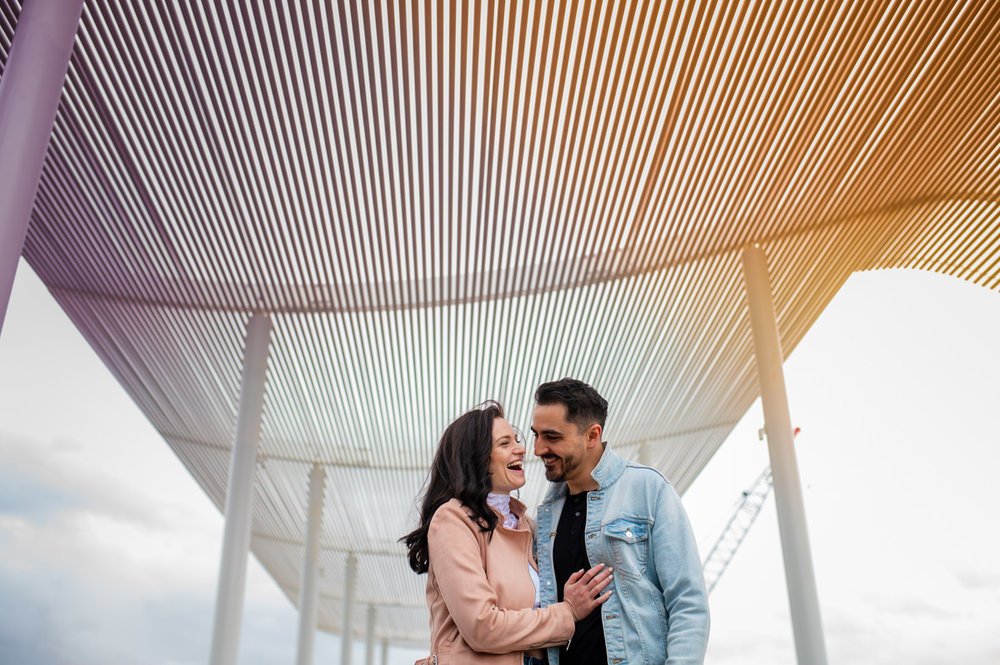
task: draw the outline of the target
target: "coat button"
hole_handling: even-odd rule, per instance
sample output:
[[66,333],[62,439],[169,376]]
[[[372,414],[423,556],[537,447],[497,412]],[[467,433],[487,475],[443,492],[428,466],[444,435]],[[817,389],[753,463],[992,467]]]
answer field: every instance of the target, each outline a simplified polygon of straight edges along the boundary
[[631,538],[633,535],[631,531],[627,529],[625,533],[626,537],[627,537]]

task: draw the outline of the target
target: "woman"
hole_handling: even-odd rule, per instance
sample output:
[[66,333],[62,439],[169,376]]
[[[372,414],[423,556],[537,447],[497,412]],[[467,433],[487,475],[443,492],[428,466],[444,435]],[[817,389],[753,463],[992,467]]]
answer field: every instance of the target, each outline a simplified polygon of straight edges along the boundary
[[611,582],[611,570],[599,566],[573,574],[564,587],[564,601],[538,610],[538,576],[534,561],[531,525],[523,504],[508,494],[524,485],[524,445],[506,419],[501,404],[490,401],[456,419],[444,432],[433,461],[418,528],[403,537],[408,549],[410,566],[416,573],[428,573],[426,597],[431,617],[431,658],[421,662],[434,662],[438,665],[465,664],[516,665],[542,663],[544,648],[567,642],[573,634],[576,622],[610,597],[611,591],[598,595]]

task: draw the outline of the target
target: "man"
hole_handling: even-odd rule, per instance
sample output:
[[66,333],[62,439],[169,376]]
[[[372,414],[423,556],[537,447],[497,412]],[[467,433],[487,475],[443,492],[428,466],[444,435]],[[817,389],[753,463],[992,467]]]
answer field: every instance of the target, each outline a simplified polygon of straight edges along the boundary
[[614,568],[613,594],[606,603],[578,623],[568,646],[549,649],[549,665],[635,664],[693,665],[703,663],[707,643],[709,620],[705,582],[693,534],[678,494],[657,471],[625,460],[601,441],[608,405],[592,386],[569,378],[543,384],[536,389],[532,428],[535,438],[534,453],[544,461],[546,478],[553,483],[538,509],[536,547],[543,606],[560,601],[565,580],[575,571],[601,563]]

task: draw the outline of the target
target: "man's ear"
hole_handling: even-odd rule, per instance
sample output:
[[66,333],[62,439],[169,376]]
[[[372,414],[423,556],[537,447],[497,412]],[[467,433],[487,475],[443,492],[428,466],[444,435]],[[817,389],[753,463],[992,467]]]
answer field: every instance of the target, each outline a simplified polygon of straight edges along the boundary
[[602,428],[600,424],[595,423],[586,430],[587,447],[599,446],[601,442]]

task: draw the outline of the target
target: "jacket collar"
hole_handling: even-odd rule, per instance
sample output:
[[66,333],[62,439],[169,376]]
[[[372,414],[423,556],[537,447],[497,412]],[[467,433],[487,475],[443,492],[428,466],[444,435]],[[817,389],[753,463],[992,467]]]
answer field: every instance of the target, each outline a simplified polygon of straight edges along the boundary
[[[591,473],[592,478],[598,483],[598,489],[603,490],[615,482],[622,474],[627,465],[626,460],[612,450],[609,444],[604,449],[600,460]],[[566,493],[566,482],[551,482],[542,503],[550,503]]]
[[606,446],[597,465],[591,473],[592,478],[598,483],[600,489],[604,489],[615,482],[622,474],[627,464],[626,460],[610,449],[610,446]]
[[515,515],[519,518],[522,518],[526,513],[527,508],[525,504],[515,497],[511,496],[510,501],[510,509],[511,513]]

